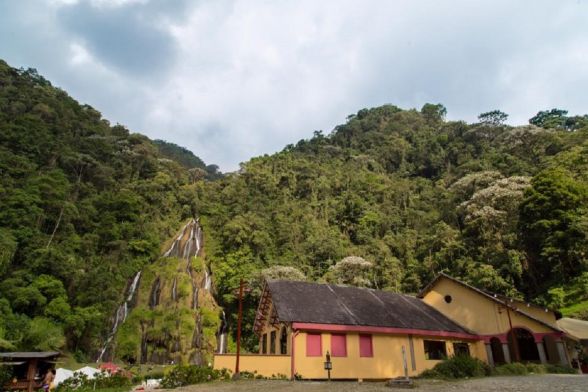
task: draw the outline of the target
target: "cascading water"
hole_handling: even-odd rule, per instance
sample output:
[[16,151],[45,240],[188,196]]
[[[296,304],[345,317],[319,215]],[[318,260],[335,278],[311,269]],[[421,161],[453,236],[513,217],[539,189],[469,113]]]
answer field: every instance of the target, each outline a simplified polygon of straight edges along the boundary
[[217,344],[219,354],[223,354],[226,353],[227,335],[228,325],[226,320],[226,316],[224,311],[222,311],[221,323],[219,328],[218,335],[218,346]]
[[155,281],[152,287],[151,294],[150,293],[149,307],[152,309],[159,304],[160,295],[161,291],[161,282],[159,276]]
[[[151,329],[155,327],[159,321],[141,322],[141,339],[137,361],[143,363],[147,362],[166,363],[190,352],[190,362],[194,364],[201,364],[203,360],[203,351],[209,347],[205,341],[200,314],[197,310],[201,306],[209,306],[200,304],[199,297],[210,296],[213,284],[211,271],[203,260],[197,260],[197,256],[203,256],[203,232],[198,219],[190,219],[172,239],[170,246],[162,253],[161,258],[174,258],[186,263],[178,272],[189,276],[192,289],[192,297],[190,302],[184,303],[182,296],[182,277],[176,273],[171,279],[159,274],[158,270],[154,270],[155,276],[152,275],[151,268],[145,271],[145,279],[141,279],[141,272],[137,273],[130,284],[123,301],[114,314],[112,327],[103,347],[98,356],[98,361],[109,359],[112,355],[112,348],[117,332],[125,321],[135,305],[138,297],[135,293],[138,289],[139,284],[149,277],[150,288],[141,288],[150,291],[141,297],[151,309],[159,309],[165,313],[171,301],[163,293],[170,293],[171,286],[171,299],[176,307],[188,306],[192,309],[196,324],[192,337],[192,343],[183,341],[179,336],[166,335],[155,338],[150,336]],[[226,321],[223,313],[223,323],[219,331],[220,347],[225,352],[227,347]],[[176,329],[180,330],[180,320],[178,319]],[[202,263],[202,266],[195,266],[194,262]],[[133,318],[132,323],[138,322]],[[204,303],[209,304],[210,300]]]
[[134,297],[141,275],[141,271],[139,271],[134,277],[125,297],[125,300],[117,309],[111,331],[105,343],[98,356],[97,361],[98,362],[102,361],[103,358],[120,325],[126,320],[128,313],[129,305],[132,301]]
[[172,301],[177,302],[177,277],[175,277],[173,282],[172,289]]

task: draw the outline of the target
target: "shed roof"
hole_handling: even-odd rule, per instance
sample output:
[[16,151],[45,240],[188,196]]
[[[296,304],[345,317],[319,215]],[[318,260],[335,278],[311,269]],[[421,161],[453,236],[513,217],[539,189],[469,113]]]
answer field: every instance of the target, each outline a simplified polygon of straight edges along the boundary
[[354,326],[389,327],[395,328],[450,332],[468,334],[472,333],[454,322],[421,300],[412,296],[377,290],[362,288],[294,281],[269,281],[266,286],[280,322],[290,322],[345,325]]
[[578,319],[570,318],[565,317],[557,320],[558,327],[564,330],[568,334],[579,340],[588,340],[588,321]]
[[0,353],[0,360],[9,359],[41,359],[55,357],[60,355],[60,353],[55,351],[50,351],[46,352],[4,352]]

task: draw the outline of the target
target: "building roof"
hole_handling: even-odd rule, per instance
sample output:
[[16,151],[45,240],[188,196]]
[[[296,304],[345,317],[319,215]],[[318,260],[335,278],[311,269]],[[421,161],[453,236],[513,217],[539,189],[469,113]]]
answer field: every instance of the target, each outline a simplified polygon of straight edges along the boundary
[[557,320],[558,327],[565,331],[569,335],[579,340],[588,340],[588,321],[571,318],[560,318],[562,319]]
[[[276,311],[276,317],[279,322],[288,322],[358,326],[383,327],[405,329],[449,332],[463,334],[473,333],[460,326],[418,298],[407,295],[364,288],[351,287],[295,281],[268,281],[265,290],[269,295]],[[259,311],[258,317],[262,316]]]
[[[468,284],[444,273],[439,273],[434,280],[429,283],[418,295],[419,298],[423,298],[426,294],[432,290],[432,289],[440,279],[445,278],[471,290],[483,296],[492,301],[504,306],[506,305],[511,310],[547,327],[558,332],[563,332],[555,326],[533,316],[514,306],[508,304],[509,298],[501,295],[489,293]],[[510,302],[516,301],[521,302],[520,300],[513,299]]]
[[42,359],[54,357],[59,356],[60,352],[50,351],[48,352],[4,352],[0,353],[0,360],[9,359],[7,360],[18,359]]

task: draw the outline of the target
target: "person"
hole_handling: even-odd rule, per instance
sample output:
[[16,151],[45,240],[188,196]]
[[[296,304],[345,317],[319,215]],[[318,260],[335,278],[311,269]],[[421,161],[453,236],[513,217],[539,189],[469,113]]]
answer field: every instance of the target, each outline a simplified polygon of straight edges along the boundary
[[53,390],[54,388],[54,381],[56,373],[55,369],[51,368],[47,372],[43,381],[43,383],[42,387],[44,391],[44,392],[48,392]]

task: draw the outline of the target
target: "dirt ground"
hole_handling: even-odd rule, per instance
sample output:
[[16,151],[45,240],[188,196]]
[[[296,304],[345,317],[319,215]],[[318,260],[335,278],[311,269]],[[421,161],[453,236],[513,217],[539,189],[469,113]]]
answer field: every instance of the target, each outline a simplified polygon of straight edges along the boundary
[[[451,382],[432,380],[420,380],[416,381],[415,391],[424,392],[439,392],[443,391],[460,392],[493,392],[497,391],[504,392],[510,391],[523,392],[571,392],[588,391],[588,375],[534,375],[530,376],[516,376],[492,377]],[[221,392],[237,391],[242,392],[264,392],[268,391],[305,392],[325,392],[329,391],[344,392],[370,392],[402,390],[407,390],[387,387],[381,382],[366,382],[362,383],[350,382],[275,381],[271,380],[243,380],[235,382],[216,382],[185,387],[174,390],[178,392],[198,392],[202,391]]]

